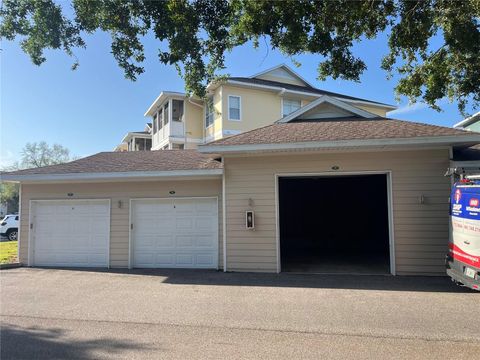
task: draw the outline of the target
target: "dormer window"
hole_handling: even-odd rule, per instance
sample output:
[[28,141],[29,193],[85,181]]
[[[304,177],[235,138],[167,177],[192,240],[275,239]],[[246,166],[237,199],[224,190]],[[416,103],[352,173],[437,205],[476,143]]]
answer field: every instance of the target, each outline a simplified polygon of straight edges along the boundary
[[298,110],[301,106],[301,101],[296,99],[283,99],[282,112],[282,117],[284,117]]
[[235,96],[231,95],[229,96],[228,97],[228,110],[229,120],[238,121],[242,120],[241,119],[241,100],[240,96]]

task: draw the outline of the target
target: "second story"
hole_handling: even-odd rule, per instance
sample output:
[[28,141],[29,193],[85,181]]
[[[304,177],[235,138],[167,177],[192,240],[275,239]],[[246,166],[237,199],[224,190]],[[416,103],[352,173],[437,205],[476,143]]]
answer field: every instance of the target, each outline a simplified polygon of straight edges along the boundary
[[204,102],[200,99],[191,97],[187,97],[184,93],[166,91],[161,93],[147,111],[144,116],[151,118],[152,126],[151,134],[152,140],[152,150],[171,149],[189,149],[194,148],[203,143],[204,136],[203,127]]
[[[152,150],[164,149],[195,148],[199,145],[271,124],[299,110],[318,98],[325,96],[378,116],[385,117],[386,113],[397,108],[391,105],[323,90],[316,88],[286,65],[280,65],[249,77],[230,77],[207,85],[207,99],[188,97],[184,93],[170,92],[162,92],[144,115],[150,117],[152,122]],[[326,102],[322,109],[323,116],[327,118],[348,116]]]
[[468,117],[453,126],[456,128],[472,131],[480,132],[480,112],[476,112],[478,113],[472,115],[472,116]]
[[123,138],[121,143],[115,147],[114,151],[147,151],[151,150],[152,146],[151,123],[147,123],[143,131],[128,132]]

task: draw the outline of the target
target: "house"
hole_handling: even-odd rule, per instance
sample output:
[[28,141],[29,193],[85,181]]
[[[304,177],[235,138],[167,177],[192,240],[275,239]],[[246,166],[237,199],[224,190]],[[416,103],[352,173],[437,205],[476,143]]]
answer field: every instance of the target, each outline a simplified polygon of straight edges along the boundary
[[20,261],[29,266],[71,266],[149,268],[204,268],[228,271],[344,273],[352,274],[443,275],[449,230],[448,203],[451,179],[444,176],[455,147],[480,144],[480,133],[387,118],[388,105],[314,89],[303,79],[284,67],[278,67],[250,78],[231,78],[210,86],[210,106],[177,93],[162,93],[145,114],[152,117],[152,149],[170,148],[163,151],[104,152],[65,164],[0,174],[2,180],[20,182],[21,190]]
[[128,132],[123,138],[121,143],[115,147],[114,151],[147,151],[151,150],[152,144],[151,123],[146,123],[144,131]]
[[[452,156],[451,167],[452,171],[458,175],[469,175],[473,174],[477,175],[480,174],[480,144],[470,146],[459,146],[454,148]],[[480,130],[480,112],[479,112],[455,124],[453,128],[479,132]]]
[[455,124],[454,127],[455,128],[473,131],[480,132],[480,112],[476,112],[478,113],[472,115],[472,116],[468,117],[461,121]]
[[155,100],[147,110],[144,115],[152,120],[152,150],[169,149],[191,149],[203,144],[271,124],[283,116],[286,116],[322,96],[326,95],[344,102],[359,109],[373,113],[379,116],[385,116],[388,111],[395,110],[394,106],[377,102],[330,92],[315,88],[286,65],[283,64],[249,77],[233,77],[212,83],[207,88],[208,95],[206,101],[177,92],[162,92]]

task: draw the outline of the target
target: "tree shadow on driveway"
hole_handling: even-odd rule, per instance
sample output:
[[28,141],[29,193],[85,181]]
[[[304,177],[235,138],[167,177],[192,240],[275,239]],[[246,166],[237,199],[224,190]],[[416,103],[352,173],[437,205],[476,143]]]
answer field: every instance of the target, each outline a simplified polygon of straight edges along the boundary
[[2,323],[1,327],[0,348],[0,357],[2,360],[13,359],[47,359],[51,360],[64,359],[76,360],[79,359],[96,359],[101,358],[99,351],[106,353],[112,358],[116,358],[121,357],[122,352],[128,350],[139,350],[144,348],[143,345],[127,340],[120,341],[120,340],[105,338],[96,338],[89,340],[75,340],[68,337],[67,331],[58,328],[22,327],[10,324]]
[[158,276],[160,281],[167,284],[184,285],[231,286],[276,287],[334,289],[371,290],[394,291],[438,292],[453,293],[479,293],[468,288],[457,286],[446,276],[401,276],[377,275],[310,274],[280,273],[281,274],[226,272],[211,270],[163,269],[112,269],[72,268],[34,268],[39,270],[56,271],[73,271],[81,273],[86,272],[113,274],[120,274],[128,276]]

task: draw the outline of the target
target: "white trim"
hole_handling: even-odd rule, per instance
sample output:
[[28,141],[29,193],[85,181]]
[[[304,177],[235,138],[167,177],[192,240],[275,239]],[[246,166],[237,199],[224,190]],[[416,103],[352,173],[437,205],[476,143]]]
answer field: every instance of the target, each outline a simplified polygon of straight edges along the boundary
[[171,97],[182,98],[183,100],[186,96],[186,93],[167,91],[162,91],[158,97],[157,97],[144,114],[144,117],[151,116],[153,115],[152,112],[154,110],[156,111],[158,107],[163,106],[163,103],[166,98]]
[[452,126],[455,128],[464,128],[464,127],[472,124],[477,121],[480,121],[480,112],[478,112],[470,116]]
[[279,200],[279,178],[286,177],[300,177],[331,176],[367,175],[386,175],[387,187],[387,196],[389,236],[390,273],[396,276],[395,249],[394,232],[393,225],[394,227],[393,209],[392,170],[384,170],[382,171],[340,171],[305,173],[274,173],[275,187],[275,203],[276,241],[277,265],[277,273],[281,273],[280,231]]
[[17,257],[19,264],[20,262],[20,250],[21,246],[20,245],[22,221],[23,216],[22,215],[22,184],[19,185],[18,208],[18,213],[19,219],[17,233]]
[[132,200],[135,200],[131,198],[129,200],[129,212],[128,235],[128,269],[132,269],[132,257],[133,253],[132,244],[132,217]]
[[335,95],[331,95],[321,94],[313,92],[304,91],[300,91],[288,89],[278,86],[273,86],[248,83],[236,80],[228,80],[227,78],[226,82],[227,84],[236,85],[242,87],[246,87],[259,88],[271,90],[275,92],[281,92],[283,93],[278,95],[283,95],[284,93],[300,95],[312,97],[317,98],[324,96],[329,96],[343,102],[363,104],[365,105],[374,106],[387,109],[394,110],[398,108],[397,106],[390,105],[379,103],[372,101],[352,99],[342,97],[341,94]]
[[[223,255],[223,271],[227,273],[227,237],[226,216],[226,183],[225,172],[222,176],[222,235],[223,247],[222,251]],[[222,163],[224,163],[224,159],[222,156]]]
[[476,143],[480,142],[480,135],[472,134],[473,135],[451,136],[421,137],[384,139],[341,140],[331,141],[320,141],[298,142],[284,143],[262,144],[228,145],[203,145],[199,147],[199,152],[204,153],[243,153],[263,151],[305,150],[307,149],[312,150],[343,148],[399,146],[412,145],[423,146],[442,145],[463,144]]
[[282,96],[281,99],[281,117],[282,119],[287,116],[293,113],[293,112],[289,114],[285,115],[284,112],[284,104],[285,100],[290,101],[298,101],[300,104],[299,108],[296,111],[300,110],[302,107],[302,101],[301,99],[297,99],[291,98],[284,96]]
[[[205,131],[205,135],[206,134],[206,130],[214,126],[215,120],[215,113],[216,113],[214,101],[214,95],[208,95],[205,104],[203,114],[203,127]],[[213,112],[212,115],[212,120],[211,124],[207,125],[207,118],[206,120],[208,108],[208,103],[210,100],[211,98]]]
[[283,68],[297,78],[302,81],[309,86],[314,87],[313,85],[309,83],[309,82],[296,72],[287,65],[284,63],[278,65],[268,69],[260,72],[249,77],[252,78],[256,78],[262,75],[264,75],[280,68]]
[[394,202],[393,191],[393,176],[391,170],[386,173],[387,183],[387,197],[389,234],[389,242],[390,264],[390,271],[393,276],[397,275],[396,274],[396,255],[394,235],[395,234],[394,229],[394,214],[393,216],[394,209],[394,205],[393,200]]
[[121,141],[123,143],[127,142],[132,138],[152,139],[152,134],[148,133],[146,134],[139,132],[128,132],[123,138]]
[[[217,224],[216,239],[216,269],[219,270],[219,229],[220,225],[218,219],[218,213],[219,207],[218,196],[173,196],[171,197],[160,197],[134,198],[130,198],[129,205],[129,230],[128,243],[129,241],[128,250],[128,269],[134,269],[133,259],[134,247],[132,233],[132,225],[133,202],[138,201],[166,200],[185,199],[216,199],[216,209],[217,213],[216,220]],[[135,224],[133,227],[135,228]]]
[[281,260],[280,237],[280,226],[279,203],[279,175],[275,173],[274,176],[274,188],[275,192],[274,196],[275,216],[275,236],[277,264],[276,265],[277,273],[281,273]]
[[124,180],[141,179],[153,179],[157,178],[168,179],[176,177],[188,177],[217,176],[222,175],[224,169],[200,169],[196,170],[186,170],[164,171],[151,171],[147,172],[143,171],[131,172],[116,172],[94,173],[79,173],[57,174],[42,174],[20,175],[2,175],[1,181],[12,182],[36,182],[87,180],[107,180],[120,179]]
[[318,106],[324,103],[328,103],[332,105],[362,117],[369,118],[374,118],[378,117],[378,115],[358,108],[335,99],[326,95],[324,95],[319,98],[303,107],[301,107],[296,111],[278,120],[277,123],[286,123],[297,118],[308,111],[313,109]]
[[28,239],[27,260],[27,266],[32,266],[33,258],[33,251],[32,246],[33,238],[32,233],[33,215],[32,208],[33,210],[33,205],[31,199],[29,202],[29,210],[28,225],[27,223],[28,229]]
[[[237,95],[229,94],[228,97],[227,101],[228,113],[228,120],[231,121],[239,122],[242,121],[242,101],[241,96]],[[239,100],[239,119],[232,119],[230,116],[230,98],[238,98]]]
[[[33,219],[34,214],[32,213],[33,203],[58,202],[63,202],[67,201],[73,202],[86,201],[90,201],[107,202],[109,211],[108,212],[108,230],[107,253],[107,258],[106,260],[107,264],[106,268],[110,268],[111,237],[111,212],[112,214],[111,199],[109,198],[66,198],[60,199],[57,198],[53,199],[30,199],[29,204],[29,225],[28,223],[29,230],[28,253],[28,266],[35,266],[34,257],[34,250],[35,244],[33,240],[34,236],[31,235],[35,232],[37,227]],[[33,230],[31,227],[33,223]]]

